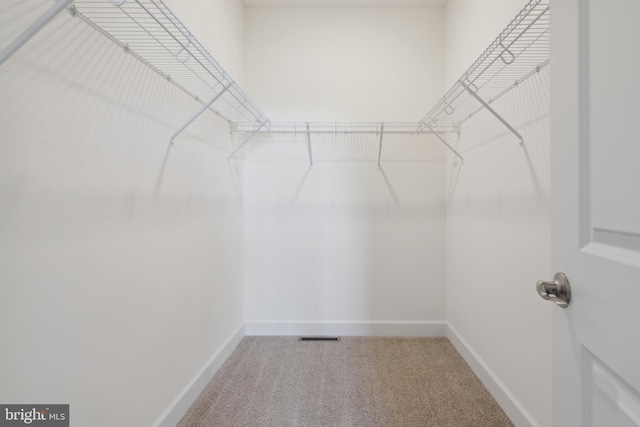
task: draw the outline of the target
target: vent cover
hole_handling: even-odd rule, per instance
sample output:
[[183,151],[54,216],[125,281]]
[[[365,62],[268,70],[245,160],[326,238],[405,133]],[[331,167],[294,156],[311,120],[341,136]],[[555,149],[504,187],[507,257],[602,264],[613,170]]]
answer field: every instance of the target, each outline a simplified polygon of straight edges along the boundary
[[318,336],[304,336],[299,338],[299,341],[331,341],[336,342],[334,341],[338,341],[341,339],[338,337]]

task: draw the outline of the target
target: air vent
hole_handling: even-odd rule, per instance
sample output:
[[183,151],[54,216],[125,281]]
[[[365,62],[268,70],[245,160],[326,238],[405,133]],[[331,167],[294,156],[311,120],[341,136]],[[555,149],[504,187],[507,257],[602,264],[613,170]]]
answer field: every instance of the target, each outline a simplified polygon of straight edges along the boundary
[[316,336],[304,336],[306,337],[301,337],[300,336],[299,341],[340,341],[339,337]]

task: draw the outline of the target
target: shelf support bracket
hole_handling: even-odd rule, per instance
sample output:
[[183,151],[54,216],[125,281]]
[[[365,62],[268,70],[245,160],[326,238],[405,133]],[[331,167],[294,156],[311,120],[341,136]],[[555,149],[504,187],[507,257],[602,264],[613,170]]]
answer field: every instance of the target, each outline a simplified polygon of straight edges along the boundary
[[226,92],[230,88],[231,84],[223,87],[223,89],[217,94],[207,103],[193,116],[182,126],[172,135],[170,140],[172,144],[175,138],[181,133],[202,114]]
[[377,163],[378,169],[382,168],[381,167],[381,158],[382,146],[384,131],[384,123],[381,123],[380,135],[379,146],[378,162]]
[[463,164],[464,164],[464,159],[445,139],[428,124],[424,122],[425,126],[445,145],[460,159]]
[[486,102],[474,91],[467,85],[464,82],[460,81],[460,84],[466,89],[468,93],[472,96],[479,102],[492,114],[506,127],[520,140],[520,146],[524,146],[524,140],[521,134],[517,131],[499,114]]
[[268,123],[266,121],[261,123],[259,127],[254,130],[233,152],[229,155],[227,160],[229,160],[249,142],[258,132],[261,129]]
[[27,42],[63,10],[73,2],[73,0],[56,0],[55,4],[34,22],[10,44],[0,52],[0,66],[7,60]]
[[313,159],[311,146],[310,127],[308,121],[306,124],[307,134],[307,138],[308,148],[310,163],[310,167],[313,167]]

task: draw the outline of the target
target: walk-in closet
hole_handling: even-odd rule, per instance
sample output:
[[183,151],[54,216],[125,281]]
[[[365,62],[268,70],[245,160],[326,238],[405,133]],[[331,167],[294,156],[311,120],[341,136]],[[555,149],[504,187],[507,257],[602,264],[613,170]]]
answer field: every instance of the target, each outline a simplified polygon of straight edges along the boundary
[[[640,72],[635,21],[640,12],[636,1],[538,0],[3,0],[0,9],[0,401],[0,425],[59,412],[71,426],[499,426],[566,427],[640,424],[640,351],[629,325],[638,324],[640,204],[629,185],[639,177],[632,162],[640,152],[630,141],[639,89],[623,85]],[[616,277],[608,292],[602,292],[602,277]]]

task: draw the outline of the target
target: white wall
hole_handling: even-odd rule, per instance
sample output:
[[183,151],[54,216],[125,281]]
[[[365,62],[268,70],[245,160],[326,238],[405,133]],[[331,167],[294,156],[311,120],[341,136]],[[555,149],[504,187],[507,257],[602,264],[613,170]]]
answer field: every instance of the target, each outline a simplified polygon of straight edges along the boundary
[[[168,149],[169,135],[200,107],[192,99],[66,11],[0,68],[0,287],[0,401],[7,403],[70,403],[72,426],[150,425],[203,366],[243,324],[243,227],[238,164],[227,165],[226,156],[231,148],[227,124],[207,112]],[[16,29],[34,16],[8,19]]]
[[[551,426],[551,337],[550,305],[539,298],[535,290],[535,281],[552,276],[550,269],[549,142],[549,72],[548,67],[491,105],[525,137],[525,149],[520,148],[516,137],[486,111],[479,113],[463,125],[458,147],[465,158],[465,165],[459,170],[449,170],[447,222],[447,319],[529,414],[534,423],[544,426]],[[452,84],[482,52],[524,5],[525,1],[497,0],[478,2],[474,0],[450,0],[446,12],[446,47],[447,81]]]
[[384,146],[382,171],[376,169],[377,137],[334,136],[313,136],[314,167],[310,171],[303,138],[277,137],[257,142],[245,159],[246,319],[247,323],[377,323],[443,321],[445,312],[444,239],[444,155],[436,142],[426,137],[389,137]]
[[418,121],[438,98],[443,90],[443,41],[444,31],[443,8],[258,8],[250,7],[246,9],[245,62],[246,89],[273,121]]
[[[444,243],[444,153],[433,137],[385,136],[382,171],[376,170],[378,136],[312,135],[315,168],[309,170],[305,135],[290,135],[253,142],[245,152],[245,223],[246,319],[248,323],[366,323],[443,321],[445,306]],[[428,105],[443,92],[443,10],[435,8],[382,9],[332,8],[248,8],[246,12],[246,81],[250,92],[273,120],[416,120],[426,113]],[[282,330],[265,328],[265,332]]]

